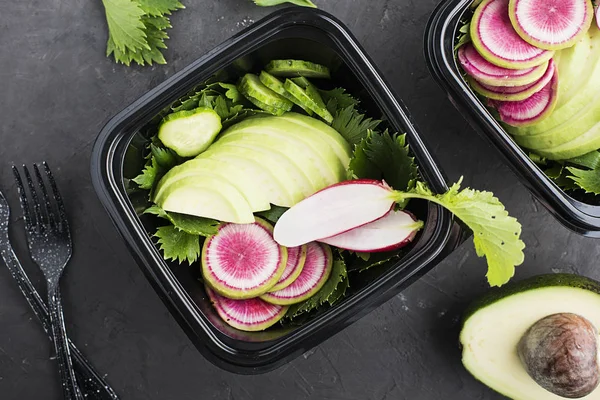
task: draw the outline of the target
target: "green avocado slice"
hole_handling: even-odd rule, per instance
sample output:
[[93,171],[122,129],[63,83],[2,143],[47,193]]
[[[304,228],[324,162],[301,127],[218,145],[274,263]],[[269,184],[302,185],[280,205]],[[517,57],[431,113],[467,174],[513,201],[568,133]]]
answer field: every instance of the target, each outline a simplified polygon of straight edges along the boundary
[[[591,279],[571,274],[548,274],[534,277],[499,288],[490,290],[488,294],[476,301],[466,310],[460,335],[460,343],[462,347],[462,361],[467,370],[477,379],[492,389],[510,398],[517,400],[559,400],[564,398],[553,394],[540,386],[529,376],[522,364],[517,353],[517,344],[529,327],[542,318],[557,313],[575,313],[587,319],[596,327],[600,327],[600,283]],[[600,399],[600,389],[596,389],[584,399],[595,400]]]

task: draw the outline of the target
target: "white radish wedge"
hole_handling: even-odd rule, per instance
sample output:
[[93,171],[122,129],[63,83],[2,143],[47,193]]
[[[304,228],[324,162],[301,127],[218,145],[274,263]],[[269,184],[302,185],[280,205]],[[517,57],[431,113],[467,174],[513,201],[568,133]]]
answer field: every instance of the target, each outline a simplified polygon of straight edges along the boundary
[[330,248],[328,245],[315,242],[307,243],[307,253],[305,263],[301,273],[295,281],[283,289],[262,295],[261,299],[273,304],[282,305],[286,305],[298,303],[309,298],[321,289],[331,274],[333,256]]
[[410,212],[392,210],[386,215],[378,220],[335,236],[319,240],[320,242],[344,249],[361,252],[379,252],[395,250],[409,244],[415,237],[417,233],[423,226],[423,222],[418,220]]
[[594,6],[595,12],[595,19],[599,30],[600,28],[600,4],[597,0]]
[[557,50],[570,47],[578,41],[580,37],[587,32],[592,22],[593,14],[593,6],[590,0],[510,0],[509,7],[509,17],[516,32],[527,42],[541,49],[552,50]]
[[551,114],[556,105],[558,97],[558,75],[556,67],[553,79],[541,90],[525,100],[519,101],[498,101],[490,100],[490,104],[497,109],[501,120],[511,126],[525,126],[532,125],[542,120]]
[[281,216],[274,228],[274,240],[282,246],[294,247],[324,238],[340,234],[368,223],[382,217],[390,211],[394,204],[393,191],[390,187],[381,181],[364,179],[358,180],[345,181],[328,187],[306,198],[289,209]]
[[477,7],[470,24],[470,36],[475,47],[482,56],[493,64],[510,69],[521,69],[533,67],[543,64],[553,56],[554,52],[541,49],[528,43],[520,37],[511,24],[508,11],[509,0],[485,0]]
[[282,275],[277,283],[268,291],[271,292],[280,290],[288,286],[296,280],[301,273],[305,264],[307,253],[307,245],[303,245],[298,247],[293,247],[287,248],[288,257],[286,266]]
[[555,71],[554,61],[550,60],[546,73],[537,81],[531,84],[522,86],[516,86],[512,87],[508,86],[492,86],[481,83],[474,79],[469,77],[469,82],[474,91],[490,99],[505,101],[520,101],[526,99],[546,86],[551,80]]
[[481,83],[494,86],[505,86],[509,87],[516,86],[522,86],[534,83],[542,77],[548,68],[548,63],[544,63],[538,66],[522,69],[511,69],[500,67],[491,63],[481,56],[472,44],[468,43],[460,47],[458,51],[458,60],[465,72],[474,79]]
[[287,311],[288,307],[271,304],[258,298],[254,298],[242,300],[235,300],[224,297],[213,291],[210,287],[206,286],[206,291],[212,303],[222,320],[234,328],[244,331],[262,331],[273,325],[281,319]]
[[202,274],[206,283],[218,293],[232,299],[246,299],[255,297],[268,291],[276,284],[283,273],[287,262],[287,249],[277,244],[272,237],[272,227],[264,220],[256,217],[256,222],[251,224],[222,224],[216,235],[206,239],[203,248],[201,260]]

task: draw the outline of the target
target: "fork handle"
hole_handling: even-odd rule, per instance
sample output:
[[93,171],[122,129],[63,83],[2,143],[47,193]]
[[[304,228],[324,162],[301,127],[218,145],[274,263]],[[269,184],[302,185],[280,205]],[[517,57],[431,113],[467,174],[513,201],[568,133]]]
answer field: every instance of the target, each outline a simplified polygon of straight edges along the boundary
[[63,313],[58,285],[54,285],[56,289],[49,291],[48,302],[49,316],[54,346],[58,362],[64,398],[66,400],[84,400],[77,383],[71,359]]
[[[52,333],[50,327],[48,312],[46,305],[33,285],[24,270],[11,247],[5,243],[9,240],[0,240],[0,254],[4,260],[14,280],[40,322],[49,339],[52,340]],[[69,341],[69,346],[78,381],[85,393],[85,397],[90,400],[119,400],[118,396],[106,381],[93,367],[90,363],[71,341]]]

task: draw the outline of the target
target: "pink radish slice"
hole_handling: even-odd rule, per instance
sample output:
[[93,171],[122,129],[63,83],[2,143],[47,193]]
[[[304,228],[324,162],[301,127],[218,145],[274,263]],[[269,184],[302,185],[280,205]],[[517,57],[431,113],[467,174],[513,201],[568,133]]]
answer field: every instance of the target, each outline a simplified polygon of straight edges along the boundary
[[298,247],[293,247],[287,248],[288,257],[285,269],[277,284],[269,290],[271,292],[283,289],[288,286],[298,278],[305,264],[307,252],[307,245],[303,245]]
[[276,284],[283,273],[287,260],[287,249],[278,245],[272,238],[272,228],[266,221],[256,218],[256,222],[251,224],[240,224],[228,223],[220,225],[218,233],[205,241],[201,258],[202,274],[206,282],[218,293],[231,299],[246,299],[255,297],[267,291]]
[[593,16],[593,6],[590,0],[510,0],[509,7],[509,16],[515,30],[525,41],[541,49],[556,50],[572,46],[581,36],[587,32],[591,24]]
[[596,23],[599,29],[600,29],[600,7],[598,1],[595,6],[595,15]]
[[496,86],[521,86],[533,83],[543,76],[548,67],[547,63],[534,67],[522,69],[509,69],[497,66],[491,63],[482,57],[471,43],[459,47],[458,53],[458,60],[465,72],[481,83]]
[[258,298],[254,298],[242,300],[234,300],[220,295],[207,286],[206,291],[212,303],[222,320],[232,327],[245,331],[260,331],[268,328],[280,320],[286,314],[288,307],[271,304]]
[[478,52],[486,59],[492,63],[505,68],[514,69],[520,69],[533,67],[542,64],[550,59],[554,52],[538,48],[528,43],[520,37],[511,24],[508,11],[509,0],[484,0],[476,10],[473,16],[470,26],[471,39]]
[[295,281],[285,288],[278,291],[266,293],[260,298],[270,303],[281,305],[287,305],[301,302],[313,296],[325,283],[329,277],[332,267],[332,254],[329,245],[312,242],[307,244],[307,254],[305,264],[301,273]]
[[551,80],[555,71],[555,64],[553,60],[550,60],[546,73],[536,82],[528,85],[512,87],[500,86],[492,86],[481,83],[473,79],[470,79],[471,87],[478,93],[491,99],[505,101],[520,101],[528,98],[546,86]]
[[299,246],[320,239],[336,235],[368,223],[382,217],[391,209],[395,202],[392,189],[384,183],[376,180],[365,180],[346,181],[330,186],[306,198],[289,209],[283,214],[275,225],[274,234],[274,240],[282,246],[291,247]]
[[490,100],[490,103],[498,110],[501,120],[510,125],[515,126],[525,126],[534,124],[544,119],[553,111],[557,101],[557,89],[558,75],[555,68],[555,72],[552,79],[543,89],[523,101],[511,102],[496,101]]
[[418,221],[413,215],[405,211],[396,211],[392,210],[383,217],[375,221],[357,228],[335,236],[319,240],[319,241],[339,248],[361,252],[378,252],[389,251],[400,248],[411,242],[423,225],[423,221]]

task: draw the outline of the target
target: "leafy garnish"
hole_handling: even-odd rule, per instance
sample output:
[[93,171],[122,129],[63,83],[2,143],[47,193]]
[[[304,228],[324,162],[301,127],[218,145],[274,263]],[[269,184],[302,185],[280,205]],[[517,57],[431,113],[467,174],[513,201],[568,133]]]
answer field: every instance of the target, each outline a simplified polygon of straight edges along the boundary
[[153,157],[146,165],[143,170],[141,174],[131,180],[138,184],[141,189],[150,190],[152,189],[156,181],[159,174],[159,166]]
[[274,224],[277,223],[277,222],[283,213],[289,209],[287,208],[274,205],[271,205],[271,208],[268,210],[256,213],[259,216],[265,219]]
[[289,3],[301,6],[316,8],[317,8],[317,6],[309,0],[253,0],[256,5],[265,7],[278,5],[286,3]]
[[406,135],[395,134],[392,136],[387,130],[381,134],[372,134],[368,139],[364,151],[369,160],[382,172],[383,179],[393,188],[400,190],[409,190],[413,188],[418,177],[418,171],[413,157],[409,157],[409,148],[406,142]]
[[373,134],[373,132],[368,130],[367,137],[363,138],[362,141],[355,146],[354,152],[349,165],[349,178],[368,179],[382,179],[382,173],[374,163],[369,158],[366,153],[365,149],[368,148],[370,142],[370,138]]
[[471,42],[470,31],[470,22],[466,22],[466,23],[462,25],[459,29],[460,36],[454,49],[456,50],[465,44]]
[[178,261],[180,264],[185,261],[191,264],[198,260],[200,253],[200,239],[198,235],[193,235],[180,230],[171,225],[159,227],[154,235],[163,253],[163,257],[168,260]]
[[353,106],[354,107],[358,105],[359,101],[346,92],[345,88],[335,88],[331,90],[319,90],[320,94],[323,100],[326,104],[329,111],[334,116],[336,112],[342,109]]
[[151,155],[156,161],[159,166],[167,170],[173,167],[181,162],[180,157],[172,150],[168,148],[164,148],[151,143]]
[[477,255],[481,257],[486,256],[488,266],[487,280],[491,286],[500,286],[504,284],[514,275],[515,267],[521,264],[524,260],[523,250],[526,245],[520,240],[521,224],[513,217],[509,216],[502,203],[491,192],[474,190],[469,188],[459,191],[462,178],[445,193],[441,195],[433,194],[430,189],[421,182],[417,182],[415,188],[410,192],[395,192],[398,200],[402,201],[411,198],[422,199],[436,203],[449,210],[472,230],[474,235],[474,243]]
[[349,282],[345,262],[341,259],[335,259],[333,263],[331,274],[330,276],[321,289],[311,297],[303,302],[291,305],[286,314],[286,318],[292,319],[304,313],[314,310],[327,302],[330,305],[334,305],[337,301],[343,297],[349,286]]
[[576,183],[578,187],[582,189],[587,193],[600,194],[600,168],[589,170],[585,170],[573,167],[568,167],[566,168],[572,175],[567,177],[571,179]]
[[371,118],[365,118],[365,115],[358,112],[354,106],[348,106],[336,112],[331,126],[337,131],[352,145],[358,144],[367,137],[369,130],[375,130],[381,122],[380,120],[374,120]]
[[212,219],[177,213],[168,212],[156,205],[152,205],[143,212],[145,214],[152,214],[169,221],[179,230],[192,235],[207,237],[217,234],[218,232],[219,221],[217,221]]
[[567,164],[576,165],[576,166],[585,167],[591,169],[595,169],[600,168],[600,151],[592,151],[594,152],[587,153],[583,155],[563,161]]
[[570,174],[563,164],[556,163],[551,167],[544,171],[547,176],[551,179],[561,188],[565,190],[576,190],[580,187],[575,183],[571,177],[569,177]]
[[171,12],[185,7],[177,0],[102,0],[104,5],[109,33],[106,52],[107,56],[113,55],[116,62],[129,66],[133,62],[142,65],[164,64],[167,63],[161,51],[167,48],[165,40],[169,38],[165,30],[171,27],[170,21],[166,14],[170,16]]
[[348,271],[364,271],[374,267],[379,266],[386,263],[391,260],[400,258],[400,253],[397,251],[393,251],[391,252],[367,253],[365,254],[369,254],[369,258],[364,258],[357,253],[355,254],[359,257],[351,261],[348,261]]

